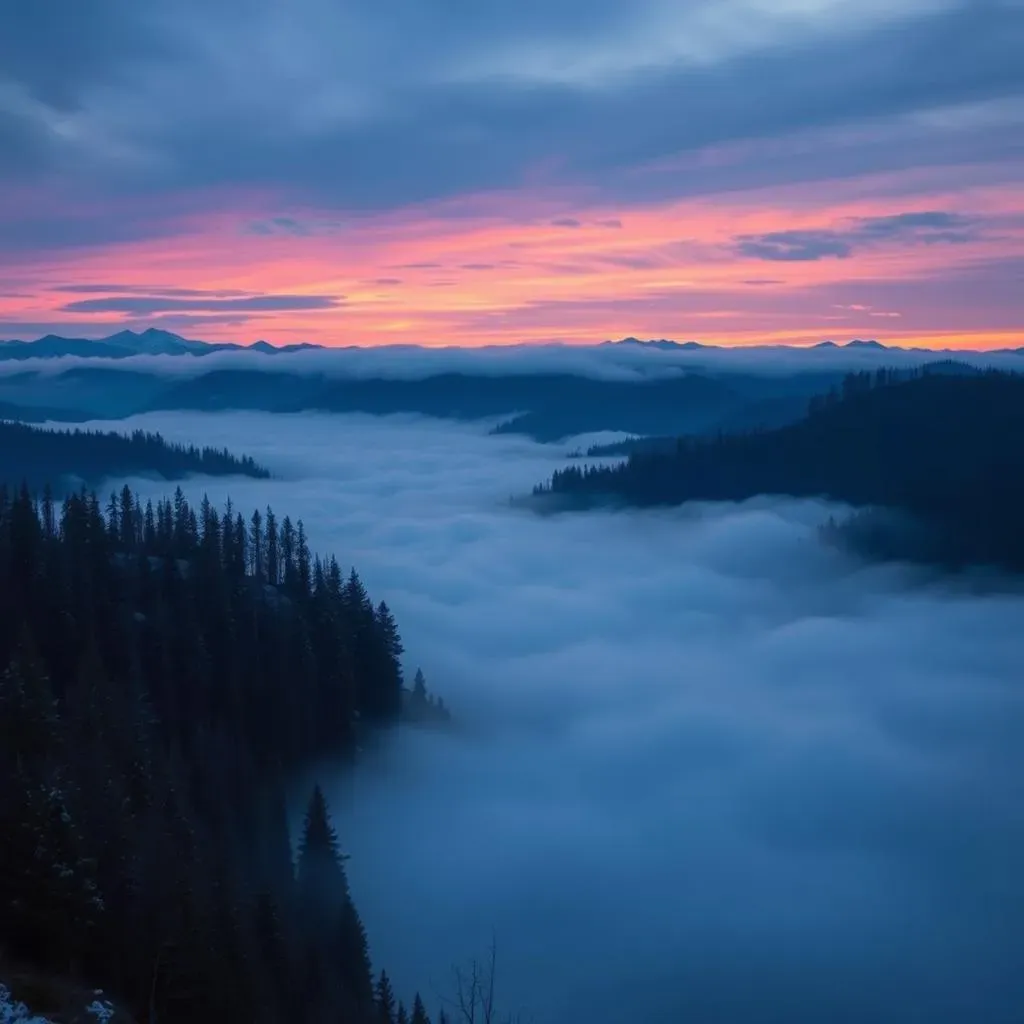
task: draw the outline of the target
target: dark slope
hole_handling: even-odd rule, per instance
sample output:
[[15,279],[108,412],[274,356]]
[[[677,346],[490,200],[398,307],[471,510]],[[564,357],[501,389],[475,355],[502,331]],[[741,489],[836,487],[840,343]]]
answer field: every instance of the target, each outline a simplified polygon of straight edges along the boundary
[[39,418],[32,410],[54,411],[54,417],[76,422],[83,417],[118,418],[155,410],[300,412],[305,410],[374,414],[412,413],[461,420],[494,419],[502,421],[495,432],[525,434],[541,441],[555,441],[575,434],[605,430],[661,435],[777,425],[800,417],[808,399],[842,378],[835,372],[808,372],[786,376],[692,373],[654,379],[602,380],[568,373],[525,373],[502,375],[451,372],[412,379],[346,378],[269,369],[217,369],[184,379],[162,376],[153,371],[119,369],[101,365],[78,366],[59,373],[28,371],[0,377],[0,401],[15,405],[25,418]]
[[144,507],[127,488],[109,501],[105,515],[95,496],[73,494],[60,506],[0,487],[0,957],[0,981],[9,955],[36,972],[100,987],[137,1020],[170,1024],[325,1024],[377,1024],[366,936],[349,893],[339,847],[319,793],[311,802],[296,864],[292,860],[285,793],[292,780],[325,759],[349,761],[374,729],[397,721],[402,703],[401,639],[386,604],[373,605],[357,574],[310,554],[301,522],[203,505],[192,509],[182,496]]
[[150,408],[164,410],[218,411],[223,410],[256,410],[278,412],[292,412],[315,408],[326,408],[321,399],[324,389],[324,379],[318,375],[304,376],[285,372],[250,370],[215,370],[198,377],[171,383],[152,401]]
[[192,474],[225,475],[238,474],[255,477],[268,477],[269,473],[248,457],[237,457],[224,450],[169,444],[158,434],[136,431],[130,435],[77,430],[48,430],[17,423],[0,422],[0,481],[25,482],[34,488],[50,483],[56,486],[69,480],[94,482],[108,477],[154,475],[169,479],[179,479]]
[[169,378],[147,371],[110,368],[98,360],[91,364],[75,366],[58,373],[44,373],[28,370],[0,376],[0,401],[9,402],[25,411],[27,418],[34,418],[37,411],[43,408],[54,411],[54,420],[76,421],[81,418],[113,419],[145,412],[169,386]]
[[30,423],[39,423],[51,421],[64,422],[82,422],[92,417],[75,409],[27,406],[0,400],[0,420],[9,420]]
[[1024,571],[1024,376],[991,373],[969,377],[930,372],[895,384],[882,374],[848,376],[841,390],[814,401],[810,413],[797,423],[773,430],[702,439],[681,438],[672,449],[635,454],[619,467],[570,468],[556,473],[550,484],[536,493],[560,495],[569,505],[586,506],[610,501],[636,506],[671,505],[693,500],[741,500],[760,494],[821,497],[860,506],[884,507],[903,513],[926,528],[931,554],[947,563],[989,563]]
[[688,374],[654,380],[601,380],[567,374],[523,374],[496,376],[449,373],[413,380],[375,379],[328,380],[323,377],[256,371],[222,370],[171,385],[151,402],[150,408],[207,410],[248,409],[281,412],[309,410],[386,414],[403,412],[466,420],[507,417],[495,432],[527,434],[540,441],[554,441],[576,434],[601,430],[617,430],[644,433],[709,432],[737,419],[763,423],[762,409],[770,409],[769,417],[798,416],[808,397],[840,378],[837,374],[807,374],[789,378]]
[[[753,397],[735,413],[726,416],[715,424],[715,432],[730,434],[769,430],[799,421],[806,415],[809,403],[816,395],[828,393],[831,388],[842,381],[843,375],[824,375],[817,373],[763,380],[747,377],[730,378],[734,387]],[[673,451],[677,444],[677,436],[646,435],[628,438],[621,441],[590,446],[585,453],[591,457],[603,457]],[[921,375],[980,376],[986,372],[968,364],[952,360],[941,360],[929,364],[918,370],[884,370],[884,378],[890,383],[913,379]]]

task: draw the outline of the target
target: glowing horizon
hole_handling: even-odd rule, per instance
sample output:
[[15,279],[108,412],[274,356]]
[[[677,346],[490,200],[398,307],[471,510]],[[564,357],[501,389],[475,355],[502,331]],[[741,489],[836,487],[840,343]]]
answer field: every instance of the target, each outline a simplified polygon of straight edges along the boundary
[[[644,0],[630,15],[634,48],[620,47],[619,0],[607,0],[609,21],[589,42],[537,11],[532,49],[505,23],[482,21],[439,70],[427,49],[410,52],[398,85],[356,51],[346,51],[352,81],[305,27],[285,46],[261,0],[244,0],[253,22],[190,7],[173,53],[164,44],[170,21],[98,19],[95,46],[107,46],[132,95],[43,46],[0,91],[0,114],[18,127],[0,167],[0,337],[27,340],[51,332],[88,338],[154,327],[209,341],[382,345],[471,346],[553,342],[580,344],[631,336],[740,346],[870,338],[911,348],[996,348],[1024,346],[1024,154],[1015,142],[1024,128],[1024,80],[1012,41],[1024,32],[1024,9],[975,9],[964,0],[919,0],[899,17],[882,5],[817,0],[798,16],[788,7],[719,0],[729,15],[710,35],[696,0],[682,4],[691,15],[669,25],[655,0]],[[930,64],[908,40],[946,39],[953,31],[986,45]],[[243,54],[268,58],[264,75],[241,74],[225,54],[196,44],[229,31]],[[358,6],[358,19],[384,33],[374,8]],[[144,38],[156,46],[149,62],[133,59]],[[681,89],[687,116],[674,115]]]

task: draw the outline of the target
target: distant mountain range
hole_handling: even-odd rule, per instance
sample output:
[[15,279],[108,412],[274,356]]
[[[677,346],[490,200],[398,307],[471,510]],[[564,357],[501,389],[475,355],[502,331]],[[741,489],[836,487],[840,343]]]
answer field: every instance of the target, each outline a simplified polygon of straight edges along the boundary
[[[707,345],[694,341],[679,342],[667,339],[653,339],[645,340],[630,336],[619,340],[602,342],[600,347],[634,347],[646,349],[659,349],[669,351],[694,351],[716,349],[724,346]],[[842,344],[828,340],[806,347],[810,349],[862,349],[884,351],[907,351],[903,347],[895,345],[890,346],[873,339],[854,339]],[[1000,349],[994,352],[1024,354],[1024,347]],[[755,348],[775,347],[780,348],[792,348],[796,346],[751,346]],[[956,350],[947,349],[939,350],[923,350],[919,351],[951,352]]]
[[[495,432],[525,434],[545,443],[591,432],[612,431],[650,438],[770,429],[804,417],[811,398],[839,385],[852,364],[869,364],[874,371],[889,361],[909,369],[928,363],[934,373],[972,377],[993,362],[987,358],[955,360],[927,353],[886,348],[877,342],[823,343],[818,352],[761,346],[759,357],[691,342],[622,340],[597,346],[521,348],[513,361],[486,352],[458,353],[403,347],[376,353],[334,350],[337,358],[278,360],[273,355],[317,346],[211,345],[154,329],[137,334],[127,331],[96,341],[49,336],[34,342],[0,344],[0,420],[80,422],[171,410],[359,413],[377,415],[408,413],[463,420],[492,419]],[[172,373],[158,361],[127,361],[125,357],[138,354],[201,355],[226,350],[259,352],[269,358],[187,360],[189,373]],[[995,360],[1003,370],[1024,370],[1020,349]],[[665,373],[590,373],[602,367],[635,371],[634,364],[646,362]],[[42,361],[68,355],[93,357],[47,366]],[[633,358],[632,352],[654,346],[649,360]]]
[[126,330],[101,339],[67,338],[51,334],[32,341],[0,341],[0,360],[23,360],[35,358],[56,358],[64,356],[75,356],[89,358],[124,358],[141,354],[154,355],[185,355],[200,356],[219,351],[254,351],[270,355],[322,347],[307,343],[277,346],[265,341],[258,341],[250,345],[231,343],[211,343],[187,339],[167,331],[151,328],[141,332]]
[[[141,355],[182,355],[201,356],[220,351],[249,351],[272,355],[306,350],[325,349],[321,345],[302,343],[277,346],[262,340],[246,345],[235,343],[211,343],[182,337],[171,332],[151,328],[141,332],[125,330],[101,339],[71,338],[50,334],[32,341],[0,340],[0,361],[70,356],[113,359]],[[603,341],[596,348],[658,350],[669,352],[718,351],[722,346],[708,345],[695,341],[680,342],[668,339],[640,339],[631,336],[622,339]],[[846,350],[908,351],[898,346],[887,346],[875,340],[855,339],[841,344],[828,339],[808,348],[820,350]],[[1024,354],[1024,347],[998,350],[1003,353]],[[787,349],[793,346],[752,346],[757,349]]]

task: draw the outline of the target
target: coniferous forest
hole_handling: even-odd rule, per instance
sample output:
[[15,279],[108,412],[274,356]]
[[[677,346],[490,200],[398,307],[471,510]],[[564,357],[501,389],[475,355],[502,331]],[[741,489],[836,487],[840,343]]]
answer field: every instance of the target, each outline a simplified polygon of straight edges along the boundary
[[624,463],[614,466],[567,467],[533,492],[537,497],[554,498],[569,507],[615,504],[630,506],[672,505],[694,500],[735,501],[762,495],[827,498],[867,509],[888,510],[889,516],[863,512],[831,527],[827,533],[871,554],[933,561],[953,566],[987,564],[1024,572],[1024,375],[995,372],[956,374],[941,366],[911,374],[883,369],[846,376],[841,386],[811,400],[805,419],[776,429],[705,437],[681,437],[672,445],[639,446]]
[[[267,510],[245,518],[233,508],[191,507],[182,495],[144,507],[127,488],[104,504],[84,490],[56,503],[48,490],[36,497],[25,487],[0,497],[0,960],[103,987],[140,1022],[277,1021],[342,1024],[399,1020],[378,997],[395,1002],[386,975],[373,982],[366,937],[346,883],[344,858],[321,790],[312,793],[296,858],[290,846],[284,780],[323,756],[352,758],[369,731],[395,721],[402,699],[401,640],[387,604],[373,604],[357,574],[311,554],[302,525]],[[418,996],[412,1020],[427,1020]]]
[[80,429],[57,431],[16,423],[0,421],[0,481],[25,482],[32,488],[41,489],[48,484],[58,488],[67,478],[90,482],[104,478],[151,474],[168,479],[180,479],[190,474],[225,475],[239,474],[257,478],[267,478],[270,474],[249,456],[234,456],[228,450],[168,443],[157,433],[135,430],[129,435]]

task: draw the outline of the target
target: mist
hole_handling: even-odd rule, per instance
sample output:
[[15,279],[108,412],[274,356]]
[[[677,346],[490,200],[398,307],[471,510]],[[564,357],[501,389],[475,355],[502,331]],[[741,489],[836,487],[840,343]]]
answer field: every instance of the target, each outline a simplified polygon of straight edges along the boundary
[[250,350],[215,351],[201,356],[142,354],[117,359],[77,356],[0,360],[0,378],[30,373],[53,377],[69,370],[101,367],[105,370],[148,374],[175,379],[195,378],[216,370],[242,370],[324,377],[336,380],[385,379],[419,380],[439,374],[456,373],[485,376],[568,374],[601,380],[638,381],[676,376],[685,372],[732,373],[777,376],[810,372],[847,373],[883,367],[909,369],[948,358],[977,367],[1018,371],[1024,362],[1020,350],[1002,351],[937,350],[865,346],[806,347],[771,345],[732,347],[661,348],[636,345],[575,345],[551,343],[469,347],[385,346],[311,349],[270,355]]
[[[231,499],[245,514],[258,505],[304,520],[312,547],[357,567],[374,598],[392,606],[405,641],[407,678],[419,665],[457,718],[453,733],[398,728],[349,775],[327,764],[321,770],[374,956],[407,1000],[419,988],[432,1012],[451,989],[451,967],[497,943],[499,999],[537,1024],[904,1022],[1017,1022],[1024,999],[1018,953],[1024,946],[1024,694],[1021,689],[1023,598],[1011,589],[980,589],[900,566],[868,566],[818,544],[815,527],[833,510],[816,502],[761,501],[651,513],[593,513],[541,517],[507,502],[551,474],[579,438],[557,447],[420,417],[151,414],[102,427],[159,430],[167,439],[226,446],[266,464],[277,480],[193,479],[182,486],[190,498]],[[173,489],[163,482],[131,480],[144,497]]]

